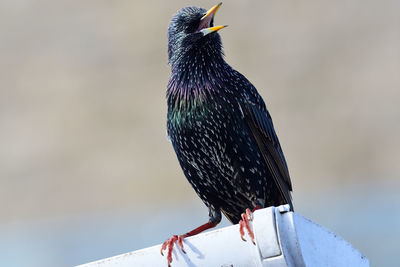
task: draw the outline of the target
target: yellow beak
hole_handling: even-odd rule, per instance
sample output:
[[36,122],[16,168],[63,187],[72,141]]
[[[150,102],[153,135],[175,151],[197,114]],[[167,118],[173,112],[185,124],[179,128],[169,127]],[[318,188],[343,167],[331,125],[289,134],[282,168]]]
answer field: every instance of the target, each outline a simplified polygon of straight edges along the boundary
[[218,26],[210,27],[211,22],[218,10],[222,4],[222,2],[214,6],[206,12],[206,14],[201,18],[200,29],[201,29],[200,32],[202,32],[204,36],[217,31],[223,28],[227,27],[227,25],[222,26]]
[[222,26],[216,26],[203,29],[199,32],[202,32],[203,33],[203,37],[204,36],[213,32],[215,32],[219,30],[228,26],[229,25],[224,25]]
[[215,15],[222,4],[222,2],[220,2],[220,3],[214,6],[206,12],[206,14],[200,19],[203,20],[204,20],[204,19],[209,17],[209,16],[213,17]]

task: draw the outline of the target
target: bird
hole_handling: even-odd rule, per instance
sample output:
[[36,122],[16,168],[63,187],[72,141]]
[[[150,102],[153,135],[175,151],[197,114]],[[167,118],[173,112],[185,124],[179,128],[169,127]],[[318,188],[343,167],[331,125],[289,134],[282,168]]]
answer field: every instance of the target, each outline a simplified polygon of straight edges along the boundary
[[197,194],[209,209],[209,221],[184,235],[174,235],[161,245],[161,255],[167,249],[168,266],[172,264],[172,252],[175,242],[184,252],[183,239],[214,227],[220,222],[223,214],[233,224],[240,223],[240,236],[244,240],[244,228],[248,233],[254,244],[254,235],[249,225],[252,212],[256,209],[287,204],[293,209],[291,193],[292,187],[287,164],[270,115],[263,99],[250,81],[226,62],[219,31],[228,25],[214,26],[214,17],[223,3],[219,3],[208,10],[192,6],[180,9],[173,17],[168,28],[168,62],[171,68],[171,75],[166,89],[167,115],[167,135],[175,151],[177,158],[185,176]]

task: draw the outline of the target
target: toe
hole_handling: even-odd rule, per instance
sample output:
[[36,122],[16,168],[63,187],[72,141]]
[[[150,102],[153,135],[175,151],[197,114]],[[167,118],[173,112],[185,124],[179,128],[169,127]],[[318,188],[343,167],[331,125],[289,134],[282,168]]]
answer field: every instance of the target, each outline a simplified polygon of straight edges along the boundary
[[178,244],[182,251],[182,252],[186,254],[186,251],[184,250],[183,241],[183,236],[181,235],[179,236],[178,237]]
[[253,220],[252,213],[250,210],[250,209],[247,208],[246,211],[246,215],[248,220],[251,221]]
[[239,230],[241,239],[246,242],[246,239],[244,237],[244,222],[241,220],[240,219],[239,226]]
[[252,215],[252,211],[251,213],[250,209],[246,209],[246,212],[241,214],[241,218],[242,218],[239,223],[239,229],[241,238],[243,241],[247,241],[246,240],[244,237],[244,229],[246,229],[251,240],[254,245],[255,245],[254,234],[250,226],[249,220],[250,221],[252,221],[253,220]]

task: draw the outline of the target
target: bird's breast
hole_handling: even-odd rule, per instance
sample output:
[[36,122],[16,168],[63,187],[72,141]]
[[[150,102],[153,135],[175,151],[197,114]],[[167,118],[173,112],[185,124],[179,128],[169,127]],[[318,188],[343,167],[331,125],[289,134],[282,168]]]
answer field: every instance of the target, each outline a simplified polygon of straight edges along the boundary
[[[232,105],[220,96],[216,96],[210,101],[205,101],[198,105],[194,106],[180,106],[180,109],[176,106],[169,106],[167,122],[168,132],[175,149],[177,153],[190,160],[189,157],[202,158],[209,158],[215,165],[219,166],[222,158],[226,156],[225,149],[233,142],[233,138],[241,129],[241,124],[240,117],[236,115]],[[193,154],[198,152],[198,156]]]
[[[232,140],[232,132],[235,128],[231,115],[221,106],[215,105],[202,108],[201,112],[195,112],[191,115],[187,114],[172,115],[167,124],[170,137],[175,150],[183,166],[189,166],[195,170],[198,176],[206,176],[210,177],[215,176],[214,179],[223,174],[227,176],[232,175],[233,171],[231,167],[231,160],[227,152],[227,148],[229,147]],[[181,116],[178,121],[174,116]]]

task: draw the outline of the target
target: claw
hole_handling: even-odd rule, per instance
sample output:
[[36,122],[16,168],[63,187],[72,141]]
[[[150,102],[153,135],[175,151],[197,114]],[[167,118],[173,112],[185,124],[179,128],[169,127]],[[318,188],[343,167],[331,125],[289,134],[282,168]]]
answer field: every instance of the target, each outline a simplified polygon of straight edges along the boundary
[[165,250],[167,245],[167,241],[166,241],[162,244],[160,252],[163,257],[164,255],[163,251]]
[[250,238],[251,238],[252,243],[255,245],[254,234],[250,226],[249,221],[251,221],[253,220],[252,216],[252,212],[248,209],[246,209],[246,212],[241,214],[242,219],[240,220],[239,225],[239,230],[241,238],[243,241],[247,241],[246,240],[244,237],[244,229],[246,229]]
[[247,241],[244,237],[244,221],[240,220],[239,224],[240,226],[239,228],[241,239],[246,242]]
[[163,251],[167,249],[167,256],[168,266],[170,267],[172,262],[172,253],[175,242],[178,241],[178,246],[181,248],[182,252],[186,253],[184,249],[183,242],[183,238],[185,238],[181,235],[177,236],[178,235],[173,235],[172,237],[168,239],[162,244],[160,252],[162,256],[164,256],[164,252]]
[[183,243],[183,237],[184,236],[180,235],[178,237],[178,244],[182,251],[182,252],[186,254],[186,251],[184,250]]
[[177,236],[178,235],[174,235],[169,239],[168,239],[162,244],[160,252],[163,257],[164,255],[163,251],[167,249],[168,248],[167,256],[168,266],[171,266],[172,260],[172,253],[174,244],[177,240],[179,246],[182,251],[182,252],[186,254],[186,251],[184,250],[183,241],[184,238],[192,236],[202,232],[208,229],[215,227],[218,224],[214,222],[208,222],[187,233],[186,234]]

